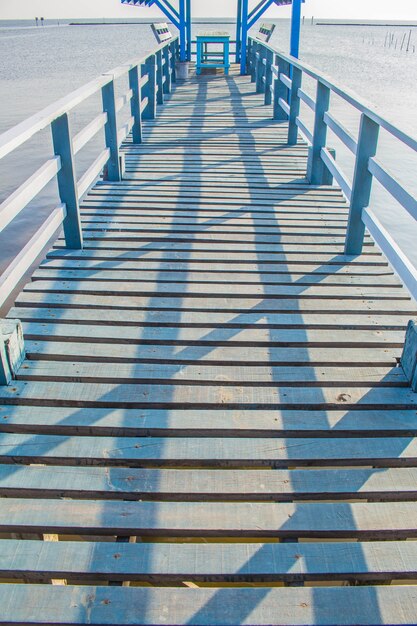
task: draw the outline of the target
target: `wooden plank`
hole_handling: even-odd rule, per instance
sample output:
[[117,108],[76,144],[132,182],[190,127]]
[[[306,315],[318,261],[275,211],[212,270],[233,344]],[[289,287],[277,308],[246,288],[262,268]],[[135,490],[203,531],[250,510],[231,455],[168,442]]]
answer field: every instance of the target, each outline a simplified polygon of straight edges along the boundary
[[94,326],[78,324],[60,324],[58,319],[53,323],[22,322],[24,336],[31,340],[49,337],[67,341],[85,338],[92,342],[141,344],[159,344],[188,345],[192,344],[207,345],[232,345],[258,347],[266,346],[273,347],[300,346],[331,347],[367,347],[382,346],[402,348],[405,333],[403,331],[361,330],[333,330],[331,337],[326,329],[296,329],[288,330],[274,329],[274,332],[261,328],[236,328],[233,333],[224,328],[215,328],[211,333],[205,328],[194,327],[185,329],[168,327],[143,329],[118,326]]
[[208,386],[191,385],[193,386],[99,383],[94,384],[72,383],[62,384],[50,382],[33,382],[15,381],[13,386],[0,388],[0,403],[7,405],[88,407],[105,408],[172,408],[199,409],[221,407],[235,408],[306,409],[373,409],[414,409],[417,405],[417,395],[410,390],[401,388],[359,387],[343,386],[323,388],[272,387],[231,387],[215,384]]
[[338,286],[359,286],[375,288],[388,287],[402,289],[402,286],[397,277],[389,274],[373,276],[363,276],[340,274],[326,275],[313,273],[287,274],[254,273],[253,275],[240,272],[212,272],[207,269],[202,273],[194,272],[190,270],[170,272],[165,272],[163,268],[153,271],[139,272],[136,268],[126,269],[123,265],[116,269],[80,267],[72,269],[42,266],[33,273],[32,280],[63,281],[95,281],[125,283],[162,283],[188,284],[192,290],[192,285],[196,283],[213,284],[218,285],[224,283],[247,286],[258,285],[267,290],[269,286],[292,284],[303,285]]
[[156,502],[144,501],[140,502],[28,499],[2,498],[0,502],[0,532],[18,532],[22,533],[47,532],[62,534],[176,537],[276,537],[389,539],[416,538],[417,502],[405,502],[347,503],[343,502],[327,503],[270,503]]
[[155,437],[246,437],[250,438],[267,437],[314,437],[389,436],[417,437],[417,415],[415,410],[400,409],[388,410],[383,408],[362,410],[345,410],[341,408],[329,410],[265,410],[253,408],[248,410],[223,408],[186,411],[179,409],[160,410],[156,409],[116,409],[84,408],[79,412],[67,407],[19,406],[0,406],[0,432],[92,436]]
[[140,623],[144,626],[164,626],[167,613],[172,626],[196,626],[202,623],[219,626],[224,623],[225,611],[230,624],[267,624],[271,626],[327,626],[333,624],[340,626],[349,626],[353,623],[367,626],[396,625],[410,625],[415,623],[417,591],[414,586],[402,586],[392,587],[378,586],[334,588],[242,589],[155,589],[128,587],[105,587],[77,586],[54,588],[44,585],[13,585],[7,584],[0,587],[0,599],[3,609],[5,623],[19,625],[33,622],[34,611],[42,617],[44,624],[64,623],[69,626],[96,625],[128,626]]
[[338,438],[334,441],[329,438],[293,438],[289,440],[277,438],[272,439],[264,438],[205,438],[187,437],[162,438],[90,437],[69,437],[54,435],[34,435],[1,433],[0,438],[3,461],[9,462],[9,456],[17,463],[37,463],[61,465],[93,465],[141,467],[260,467],[316,466],[373,465],[380,467],[417,466],[417,439],[408,437]]
[[294,314],[278,313],[260,314],[253,312],[242,313],[238,316],[234,313],[204,311],[204,322],[200,311],[182,311],[172,310],[128,311],[121,309],[90,309],[76,308],[76,304],[67,299],[63,309],[58,312],[51,299],[50,308],[42,307],[28,307],[20,306],[12,308],[7,315],[11,318],[18,318],[26,322],[31,321],[55,322],[58,318],[60,323],[106,324],[111,325],[121,324],[125,326],[169,326],[189,328],[195,326],[210,328],[219,326],[234,328],[266,327],[271,328],[291,328],[295,327],[309,329],[329,328],[398,330],[405,331],[409,317],[405,315],[396,315],[382,314],[373,316],[364,314],[345,313],[342,319],[340,315],[324,311],[320,313],[302,313]]
[[0,494],[5,497],[24,498],[71,498],[87,500],[135,500],[235,502],[261,501],[286,502],[308,500],[348,500],[399,501],[416,500],[417,468],[327,469],[257,469],[247,470],[225,469],[161,469],[112,467],[110,472],[108,467],[62,466],[53,470],[47,466],[32,466],[0,464]]
[[393,272],[387,266],[364,267],[360,265],[325,264],[321,265],[313,262],[307,265],[292,263],[260,263],[256,264],[246,263],[225,263],[221,261],[211,264],[208,270],[206,264],[192,261],[163,260],[156,262],[142,260],[140,257],[132,260],[116,259],[112,260],[96,259],[94,254],[91,259],[84,253],[83,258],[79,259],[74,255],[61,259],[54,257],[49,257],[42,262],[41,269],[67,269],[75,270],[79,269],[88,270],[94,269],[113,270],[122,269],[127,272],[134,270],[139,273],[160,272],[176,272],[180,277],[182,272],[202,272],[206,274],[225,274],[244,278],[245,280],[251,276],[290,275],[302,276],[312,274],[322,276],[326,276],[335,274],[353,276],[393,276]]
[[[240,242],[230,241],[202,241],[192,239],[188,241],[174,240],[164,236],[159,239],[133,238],[126,240],[119,240],[115,238],[87,238],[83,245],[84,250],[92,249],[140,251],[144,254],[154,251],[171,251],[199,253],[207,251],[206,257],[208,258],[216,252],[231,254],[238,253],[241,259],[250,258],[256,251],[261,259],[264,253],[280,255],[284,253],[289,258],[298,255],[299,247],[296,242],[277,242],[270,244],[249,242],[245,245],[244,241]],[[317,255],[318,252],[327,255],[333,254],[337,258],[343,254],[343,246],[339,243],[320,243],[316,241],[303,243],[303,254]],[[379,251],[370,243],[365,245],[365,253],[368,258],[382,258]],[[56,250],[65,248],[64,240],[57,240],[54,246]]]
[[224,365],[279,366],[285,363],[287,367],[292,365],[327,366],[361,367],[373,365],[383,367],[397,367],[400,348],[377,347],[364,349],[361,347],[340,349],[337,344],[332,347],[288,347],[276,348],[268,345],[262,348],[249,346],[244,352],[241,346],[216,346],[192,345],[182,346],[170,345],[169,353],[165,344],[142,344],[140,348],[128,342],[115,344],[103,343],[93,343],[86,338],[81,342],[66,340],[64,336],[59,339],[39,338],[33,341],[26,339],[25,343],[26,355],[30,360],[47,359],[79,362],[88,361],[99,363],[108,361],[114,363],[146,363],[159,362],[166,363],[211,364]]
[[229,298],[213,297],[204,299],[180,296],[182,298],[158,296],[118,296],[117,300],[110,296],[93,294],[38,292],[24,291],[17,297],[16,304],[19,307],[23,306],[63,308],[68,308],[108,310],[110,315],[116,310],[154,311],[149,314],[149,319],[159,311],[172,311],[176,313],[177,322],[180,323],[178,312],[185,316],[186,312],[223,313],[240,313],[245,320],[249,315],[256,315],[260,321],[263,313],[269,316],[276,314],[292,314],[296,316],[310,314],[325,315],[334,313],[346,315],[354,313],[369,319],[371,323],[381,315],[391,315],[394,319],[398,316],[416,316],[415,304],[411,300],[369,299],[328,299],[300,298],[296,303],[290,298],[278,300],[269,298],[261,299],[252,298],[249,303],[243,298]]
[[232,366],[168,364],[118,364],[116,369],[114,363],[102,363],[98,369],[96,363],[72,363],[60,361],[40,361],[26,362],[15,375],[17,380],[78,382],[117,382],[125,384],[151,383],[156,384],[175,383],[179,385],[194,384],[213,384],[253,386],[278,386],[290,384],[294,386],[325,386],[342,385],[347,381],[353,386],[409,387],[409,382],[401,368],[384,368],[372,366],[359,368],[327,367],[316,368],[307,366],[258,367],[237,365]]
[[397,580],[414,578],[417,574],[417,542],[411,542],[314,543],[298,545],[296,551],[292,543],[234,544],[173,544],[168,548],[163,544],[137,543],[124,543],[116,545],[111,543],[75,542],[47,543],[33,540],[23,541],[3,540],[0,576],[15,579],[22,579],[26,582],[46,582],[51,578],[65,577],[86,580],[125,580],[158,583],[170,582],[178,584],[185,580],[201,582],[247,582],[341,580]]
[[287,285],[239,285],[222,282],[208,284],[202,283],[151,283],[115,282],[79,280],[70,281],[60,280],[38,280],[27,284],[25,288],[26,292],[85,293],[90,293],[98,295],[106,294],[110,296],[144,296],[152,294],[156,296],[199,297],[228,297],[247,298],[246,306],[250,305],[251,298],[258,298],[264,295],[269,298],[309,298],[370,299],[409,300],[408,292],[397,286],[386,286],[376,287],[348,285],[309,285],[295,283]]

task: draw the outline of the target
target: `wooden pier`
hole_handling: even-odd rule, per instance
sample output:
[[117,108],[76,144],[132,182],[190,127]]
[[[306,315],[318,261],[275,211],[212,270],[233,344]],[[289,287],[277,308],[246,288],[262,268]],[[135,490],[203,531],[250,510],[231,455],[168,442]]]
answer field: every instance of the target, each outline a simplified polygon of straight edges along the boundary
[[408,320],[416,314],[416,305],[368,234],[361,255],[344,255],[349,206],[339,187],[307,183],[307,143],[300,137],[295,145],[288,145],[288,121],[275,121],[250,76],[239,76],[235,67],[229,76],[203,75],[177,85],[153,119],[143,120],[142,144],[124,140],[125,173],[121,181],[99,180],[80,202],[83,249],[68,249],[60,238],[18,297],[8,317],[22,321],[27,357],[11,384],[0,388],[0,577],[0,624],[214,625],[413,624],[417,618],[417,399],[399,364]]

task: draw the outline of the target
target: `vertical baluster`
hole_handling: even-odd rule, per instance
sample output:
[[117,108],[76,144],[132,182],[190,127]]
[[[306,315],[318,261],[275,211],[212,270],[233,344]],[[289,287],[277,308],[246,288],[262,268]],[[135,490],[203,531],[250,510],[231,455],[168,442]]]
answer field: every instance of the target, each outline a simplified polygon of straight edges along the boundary
[[369,205],[372,187],[373,177],[368,168],[369,159],[375,156],[377,150],[379,133],[379,125],[363,113],[361,119],[356,157],[348,223],[345,246],[345,254],[350,255],[360,254],[362,250],[365,228],[362,218],[363,209]]
[[177,51],[177,40],[170,42],[169,46],[170,54],[171,79],[171,82],[176,82],[176,77],[177,79],[176,73]]
[[151,55],[146,61],[146,62],[142,67],[142,76],[148,76],[148,80],[143,89],[143,96],[147,98],[147,103],[142,113],[142,119],[155,119],[156,115],[156,62],[155,55]]
[[292,86],[290,96],[290,109],[288,133],[288,144],[293,145],[297,144],[298,136],[298,128],[296,122],[300,112],[300,99],[297,91],[301,88],[302,78],[302,70],[296,67],[292,66]]
[[[251,74],[252,68],[252,49],[253,45],[252,40],[251,38],[248,39],[247,48],[247,67],[246,69],[248,74]],[[236,41],[236,57],[239,53],[239,60],[235,62],[240,62],[240,41]]]
[[107,114],[108,119],[105,125],[105,139],[106,145],[110,150],[110,156],[107,165],[107,179],[111,181],[117,181],[121,180],[121,173],[119,149],[118,134],[117,118],[115,100],[115,96],[114,79],[102,87],[102,95],[103,109]]
[[323,179],[325,167],[321,157],[321,150],[326,146],[327,132],[327,126],[324,120],[324,114],[328,111],[330,103],[330,89],[319,80],[317,83],[317,88],[316,105],[314,126],[313,139],[313,143],[309,155],[307,173],[307,177],[310,183],[315,185],[319,185],[323,184]]
[[265,94],[264,105],[270,105],[272,101],[272,95],[271,91],[273,79],[272,67],[274,58],[274,54],[271,50],[267,49],[266,52],[266,57],[265,80]]
[[132,90],[133,94],[130,104],[131,110],[131,114],[134,119],[132,130],[132,140],[134,144],[138,144],[142,142],[142,125],[141,102],[141,90],[139,72],[139,68],[136,64],[129,72],[129,86]]
[[282,121],[288,119],[288,116],[279,103],[280,98],[287,102],[288,98],[288,89],[282,82],[280,79],[281,74],[288,76],[290,66],[288,62],[283,59],[278,55],[276,55],[275,65],[278,65],[278,76],[275,78],[273,90],[274,91],[273,98],[273,119]]
[[265,75],[265,67],[264,63],[265,55],[265,50],[264,46],[260,46],[259,52],[259,56],[257,60],[256,83],[256,93],[264,93],[265,85],[263,79]]
[[169,45],[166,45],[163,50],[163,57],[164,63],[163,67],[164,83],[163,89],[165,94],[171,94],[171,72],[170,53],[170,49]]
[[163,92],[163,76],[162,55],[162,51],[160,50],[156,52],[156,71],[157,93],[157,104],[163,104],[164,99]]
[[251,82],[256,83],[257,81],[257,55],[259,51],[259,43],[255,41],[252,42],[251,53]]
[[55,154],[60,156],[61,160],[61,168],[57,175],[57,179],[59,194],[62,203],[66,204],[66,216],[63,223],[64,233],[67,248],[74,249],[82,249],[83,245],[83,238],[79,207],[78,192],[74,160],[74,156],[68,114],[64,113],[63,115],[54,120],[51,124],[52,137],[54,150]]

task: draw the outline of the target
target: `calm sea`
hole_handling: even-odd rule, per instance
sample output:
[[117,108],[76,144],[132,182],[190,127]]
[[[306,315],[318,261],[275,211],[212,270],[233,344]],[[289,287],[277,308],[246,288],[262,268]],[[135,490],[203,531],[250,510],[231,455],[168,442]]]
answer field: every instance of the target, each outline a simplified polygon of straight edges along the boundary
[[[155,46],[149,23],[117,24],[71,25],[67,22],[46,21],[43,27],[36,27],[33,22],[0,22],[0,133],[103,72]],[[417,22],[414,27],[393,25],[312,25],[307,19],[302,29],[301,57],[310,64],[330,76],[338,83],[351,89],[378,108],[380,112],[409,133],[417,137]],[[0,201],[51,155],[49,132],[39,134],[27,145],[1,163]],[[0,269],[5,266],[39,225],[53,206],[54,189],[50,188],[24,211],[14,225],[0,236]],[[375,186],[373,203],[384,223],[389,227],[417,267],[416,226],[403,209]],[[410,150],[402,148],[382,134],[380,158],[400,180],[407,183],[409,190],[417,195],[417,158]],[[357,132],[359,116],[339,99],[334,97],[331,110],[352,131]],[[272,44],[287,52],[289,39],[289,20],[274,20],[277,25]],[[72,117],[74,132],[87,123],[98,102],[91,101]],[[331,134],[331,144],[336,148],[337,157],[350,177],[352,169],[352,157]],[[91,161],[97,146],[92,145],[90,150],[84,150],[79,164],[80,174]],[[211,19],[212,28],[233,31],[232,23],[218,24]],[[194,24],[194,30],[207,29],[207,22]],[[312,87],[307,81],[305,88],[313,94]],[[411,29],[409,52],[405,51]],[[391,46],[386,45],[390,35],[393,42]]]

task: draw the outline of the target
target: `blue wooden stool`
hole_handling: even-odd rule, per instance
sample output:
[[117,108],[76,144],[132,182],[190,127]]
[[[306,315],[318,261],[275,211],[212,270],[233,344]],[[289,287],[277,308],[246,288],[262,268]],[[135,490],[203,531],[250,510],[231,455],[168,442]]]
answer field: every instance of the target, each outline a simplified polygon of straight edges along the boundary
[[[201,74],[201,70],[204,68],[224,68],[224,73],[228,76],[230,64],[230,34],[223,32],[208,32],[204,33],[201,33],[196,36],[197,48],[197,60],[196,71],[197,75]],[[210,43],[211,44],[223,45],[222,51],[215,50],[210,52],[209,48]]]

